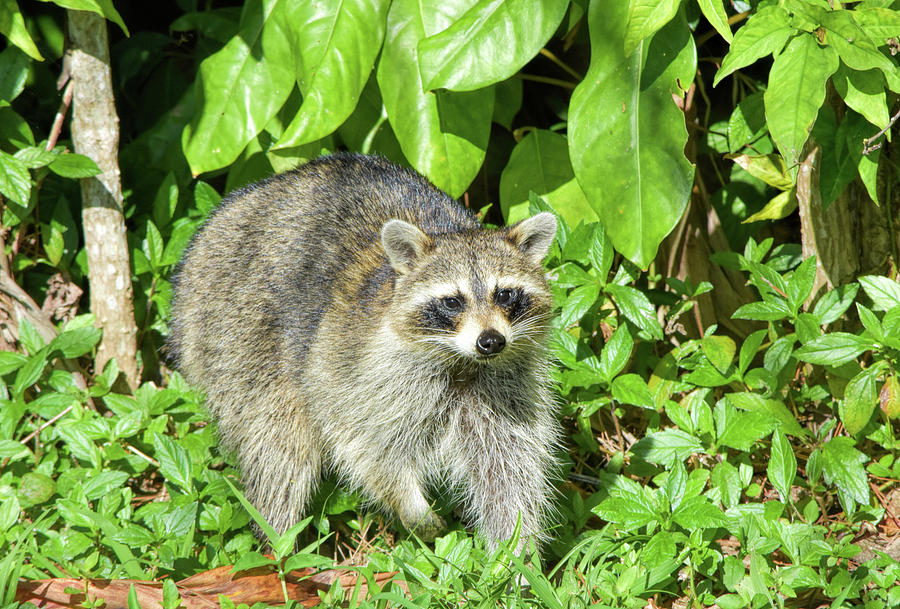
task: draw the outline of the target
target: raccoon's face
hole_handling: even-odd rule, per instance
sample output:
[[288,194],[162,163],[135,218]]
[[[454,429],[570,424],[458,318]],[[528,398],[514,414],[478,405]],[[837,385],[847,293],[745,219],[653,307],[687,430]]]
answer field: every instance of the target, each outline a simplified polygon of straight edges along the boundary
[[392,325],[399,334],[448,361],[483,363],[507,361],[518,356],[529,355],[542,347],[552,304],[541,265],[556,232],[556,221],[552,214],[544,213],[509,228],[496,231],[481,230],[429,237],[412,225],[398,220],[388,221],[382,232],[382,241],[392,265],[397,272],[392,309]]

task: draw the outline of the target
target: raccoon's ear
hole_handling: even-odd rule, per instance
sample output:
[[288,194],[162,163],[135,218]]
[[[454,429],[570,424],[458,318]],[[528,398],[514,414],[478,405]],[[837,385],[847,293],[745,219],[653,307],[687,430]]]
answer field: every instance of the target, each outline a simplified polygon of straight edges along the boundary
[[540,265],[546,256],[555,237],[557,229],[557,219],[551,212],[543,212],[522,221],[509,228],[507,237],[525,256],[536,264]]
[[381,241],[392,267],[399,273],[405,273],[412,269],[417,259],[423,255],[432,243],[431,239],[417,227],[402,220],[392,219],[384,224],[381,231]]

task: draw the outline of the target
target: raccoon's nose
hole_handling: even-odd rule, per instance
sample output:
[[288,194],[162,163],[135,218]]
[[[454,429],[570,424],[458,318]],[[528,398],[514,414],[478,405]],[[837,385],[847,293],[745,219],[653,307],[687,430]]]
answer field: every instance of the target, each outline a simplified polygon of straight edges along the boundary
[[490,355],[498,353],[504,349],[506,341],[504,336],[495,330],[491,329],[482,332],[478,337],[476,341],[476,348],[479,353],[483,355]]

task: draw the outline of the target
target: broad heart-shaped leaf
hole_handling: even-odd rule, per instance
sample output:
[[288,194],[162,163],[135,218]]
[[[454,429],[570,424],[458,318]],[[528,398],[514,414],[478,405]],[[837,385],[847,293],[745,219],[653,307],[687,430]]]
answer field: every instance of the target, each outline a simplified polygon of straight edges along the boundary
[[377,72],[377,80],[391,126],[406,157],[414,168],[425,175],[438,187],[455,197],[463,193],[480,169],[488,143],[493,104],[493,88],[463,93],[446,91],[423,92],[416,52],[418,41],[447,27],[467,9],[470,3],[459,6],[437,0],[417,2],[413,0],[397,0],[391,4],[387,20],[387,31]]
[[849,434],[854,435],[863,430],[873,414],[878,398],[878,393],[876,387],[876,376],[883,371],[881,367],[873,365],[857,374],[854,378],[849,381],[844,390],[844,398],[839,405],[839,414],[841,421]]
[[659,244],[680,219],[690,194],[694,168],[683,155],[687,137],[683,114],[673,101],[672,95],[692,80],[696,64],[696,50],[684,17],[679,15],[629,55],[623,53],[627,14],[625,2],[591,2],[588,16],[591,44],[591,63],[586,77],[573,93],[569,109],[569,131],[570,155],[577,179],[604,226],[615,248],[639,266],[646,267],[655,255]]
[[515,146],[501,175],[499,188],[501,210],[508,225],[528,217],[529,213],[529,191],[541,195],[570,225],[577,226],[580,221],[591,222],[599,219],[575,179],[568,153],[568,142],[566,137],[548,130],[537,129],[530,132]]
[[867,504],[869,500],[869,489],[866,472],[863,466],[870,458],[855,448],[853,439],[845,436],[836,436],[821,446],[822,469],[826,483],[835,485],[841,490],[860,504]]
[[372,70],[384,37],[389,0],[344,0],[340,2],[299,2],[292,33],[296,42],[295,52],[299,87],[303,97],[301,108],[279,139],[276,149],[299,146],[325,137],[339,127],[352,113]]
[[568,0],[479,0],[473,5],[469,2],[445,2],[444,4],[471,4],[470,8],[445,29],[420,40],[418,44],[419,67],[424,88],[430,90],[441,88],[459,91],[471,91],[509,78],[531,60],[549,40],[563,19],[569,4]]
[[680,0],[629,0],[628,5],[628,13],[624,46],[624,53],[628,55],[634,52],[640,42],[650,37],[667,23],[675,16],[680,5]]
[[764,95],[766,115],[770,133],[786,162],[793,178],[796,179],[800,154],[825,97],[825,88],[828,78],[837,70],[839,63],[838,55],[832,48],[819,46],[814,35],[803,33],[790,41],[784,51],[777,55],[769,75],[768,88]]
[[195,87],[198,112],[182,134],[182,147],[194,175],[221,168],[233,162],[249,142],[255,138],[286,101],[293,87],[295,79],[293,48],[290,34],[300,21],[295,16],[304,4],[286,0],[248,0],[242,10],[239,32],[222,49],[202,61]]
[[791,26],[790,17],[786,11],[779,6],[771,5],[762,8],[748,19],[747,23],[737,30],[730,48],[723,60],[713,82],[714,87],[722,79],[736,70],[749,65],[767,55],[780,52],[788,38],[794,30]]

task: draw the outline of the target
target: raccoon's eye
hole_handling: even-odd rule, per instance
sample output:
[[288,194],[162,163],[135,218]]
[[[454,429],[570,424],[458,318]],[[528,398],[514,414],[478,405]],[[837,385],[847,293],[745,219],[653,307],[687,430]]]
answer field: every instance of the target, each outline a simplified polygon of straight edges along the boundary
[[445,297],[441,298],[441,304],[448,310],[453,312],[457,312],[462,310],[463,304],[460,298],[450,296],[452,297]]
[[511,289],[501,289],[496,293],[495,298],[496,303],[500,306],[503,307],[509,306],[515,299],[516,295],[516,291]]

